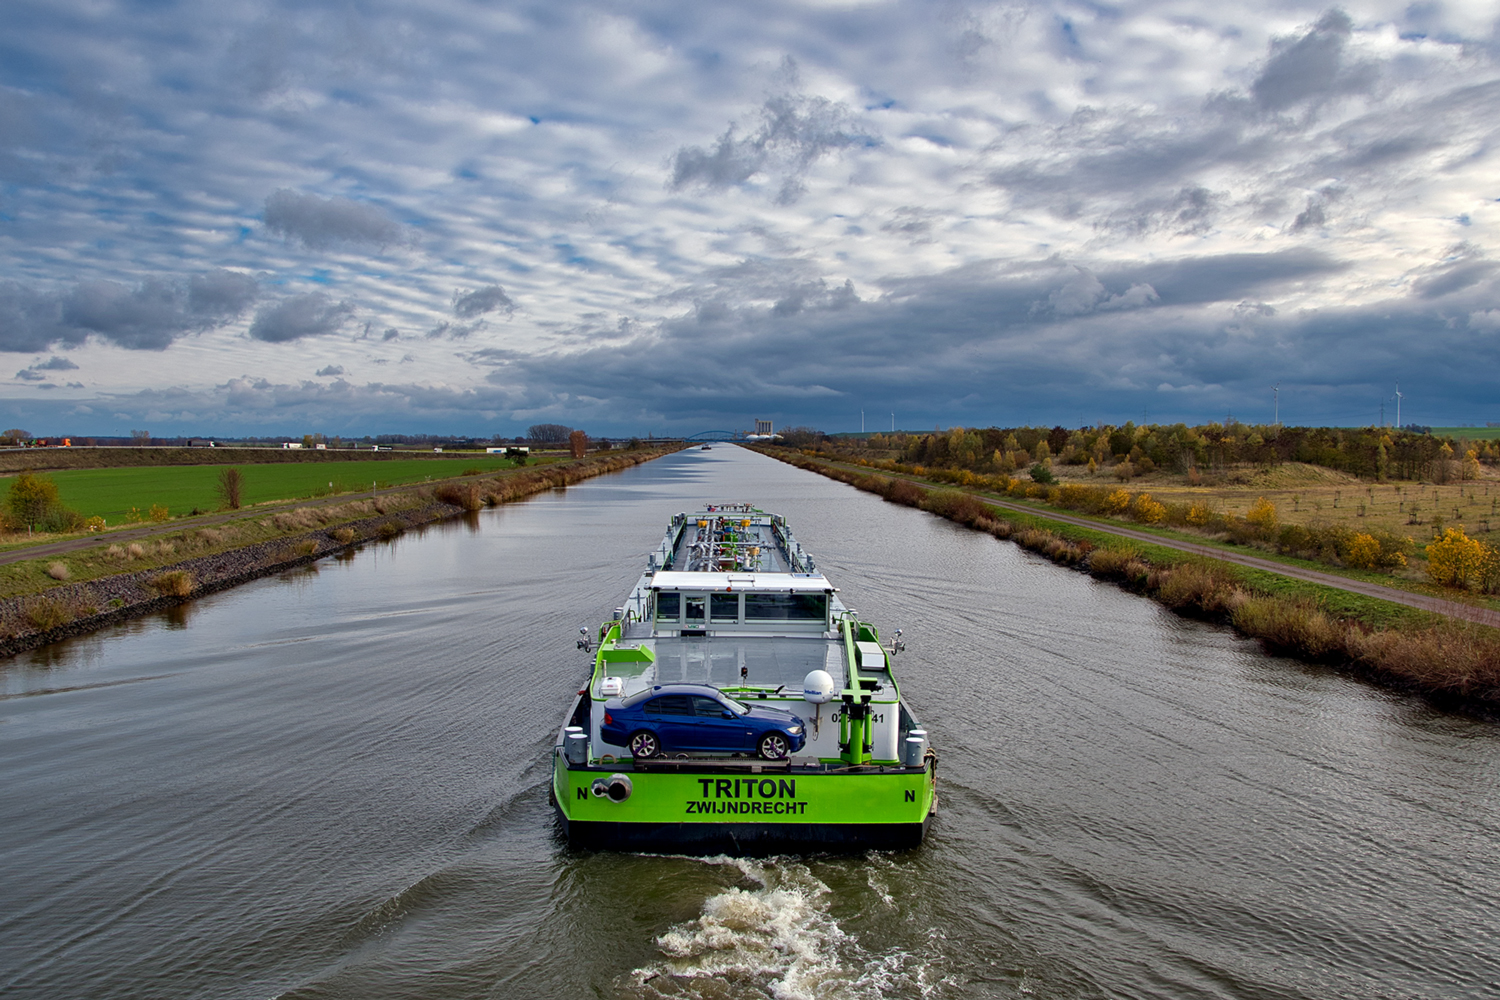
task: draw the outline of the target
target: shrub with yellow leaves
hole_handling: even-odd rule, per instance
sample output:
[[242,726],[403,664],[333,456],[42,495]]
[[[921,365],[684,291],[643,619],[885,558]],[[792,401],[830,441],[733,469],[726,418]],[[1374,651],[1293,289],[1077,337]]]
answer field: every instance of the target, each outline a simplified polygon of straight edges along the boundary
[[1441,537],[1427,546],[1427,573],[1432,580],[1440,585],[1464,588],[1481,582],[1490,550],[1482,542],[1468,537],[1461,529],[1447,528]]
[[1142,493],[1136,497],[1132,505],[1132,514],[1135,519],[1143,523],[1152,524],[1160,523],[1166,516],[1166,507],[1161,503],[1153,499],[1149,493]]

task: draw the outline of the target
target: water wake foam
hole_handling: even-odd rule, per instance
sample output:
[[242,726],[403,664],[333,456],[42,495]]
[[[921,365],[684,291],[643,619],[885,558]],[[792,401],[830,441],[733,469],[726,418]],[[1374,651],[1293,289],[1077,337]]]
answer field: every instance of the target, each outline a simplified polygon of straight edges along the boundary
[[[901,950],[884,955],[869,955],[854,936],[843,931],[831,914],[832,892],[805,864],[789,860],[759,861],[721,857],[705,861],[738,869],[745,884],[731,886],[705,900],[700,917],[672,928],[655,940],[664,960],[632,972],[632,993],[645,997],[773,997],[777,1000],[820,1000],[930,995],[920,963]],[[876,898],[886,894],[876,888]]]

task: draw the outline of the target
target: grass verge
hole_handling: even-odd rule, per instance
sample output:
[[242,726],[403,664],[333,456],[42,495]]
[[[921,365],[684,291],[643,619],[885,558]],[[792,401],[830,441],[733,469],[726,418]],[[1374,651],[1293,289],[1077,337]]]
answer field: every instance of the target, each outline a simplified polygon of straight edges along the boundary
[[644,462],[675,449],[612,453],[538,468],[518,469],[499,477],[411,490],[377,497],[270,512],[250,512],[233,521],[169,532],[124,544],[102,537],[96,544],[77,551],[0,565],[0,651],[11,653],[129,616],[133,607],[152,611],[162,599],[180,600],[272,572],[367,540],[395,538],[409,526],[514,500]]
[[973,494],[954,489],[927,489],[907,480],[841,468],[800,455],[767,450],[771,457],[883,496],[887,501],[922,509],[997,537],[1011,540],[1050,559],[1148,595],[1177,612],[1225,622],[1274,651],[1315,662],[1345,666],[1388,685],[1440,699],[1450,699],[1491,714],[1500,709],[1500,630],[1455,620],[1388,601],[1180,551],[990,505]]

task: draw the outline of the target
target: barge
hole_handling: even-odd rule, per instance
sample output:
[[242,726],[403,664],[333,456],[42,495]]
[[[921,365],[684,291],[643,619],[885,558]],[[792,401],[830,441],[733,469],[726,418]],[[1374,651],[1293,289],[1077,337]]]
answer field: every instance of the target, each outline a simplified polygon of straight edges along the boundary
[[793,536],[784,518],[741,503],[725,503],[675,515],[626,602],[595,633],[586,628],[578,643],[593,663],[554,741],[551,797],[563,834],[571,846],[592,849],[746,854],[912,848],[921,843],[937,806],[937,756],[903,698],[891,662],[902,647],[899,636],[885,646],[875,626],[859,619]]

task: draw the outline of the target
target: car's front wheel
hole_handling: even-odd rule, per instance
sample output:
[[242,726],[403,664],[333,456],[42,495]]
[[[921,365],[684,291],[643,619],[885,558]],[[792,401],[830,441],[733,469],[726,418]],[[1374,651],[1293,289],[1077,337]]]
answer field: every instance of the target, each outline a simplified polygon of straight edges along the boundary
[[642,730],[632,734],[627,741],[627,745],[633,757],[640,759],[655,757],[660,753],[661,748],[660,743],[656,735],[650,731]]
[[758,752],[761,757],[768,760],[777,760],[785,758],[789,754],[790,745],[786,736],[780,732],[772,731],[762,736],[758,744]]

